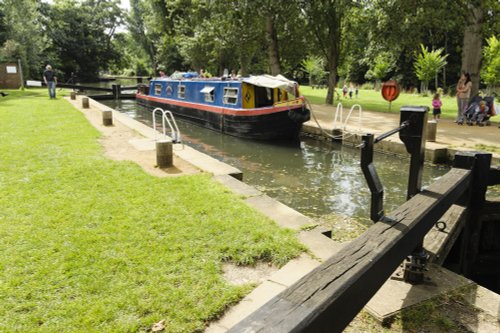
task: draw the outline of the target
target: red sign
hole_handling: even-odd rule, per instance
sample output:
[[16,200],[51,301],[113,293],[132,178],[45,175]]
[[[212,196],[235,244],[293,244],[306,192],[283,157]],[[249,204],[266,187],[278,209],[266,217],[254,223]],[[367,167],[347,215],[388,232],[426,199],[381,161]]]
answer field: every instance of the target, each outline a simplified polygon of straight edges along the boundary
[[397,99],[399,95],[400,91],[400,87],[399,86],[395,80],[390,80],[382,84],[382,97],[387,101],[391,102]]

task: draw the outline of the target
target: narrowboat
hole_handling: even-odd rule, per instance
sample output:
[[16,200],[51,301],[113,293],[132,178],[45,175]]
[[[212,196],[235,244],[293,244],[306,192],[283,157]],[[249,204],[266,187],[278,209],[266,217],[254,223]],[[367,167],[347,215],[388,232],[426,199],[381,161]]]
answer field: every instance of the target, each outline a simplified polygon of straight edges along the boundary
[[139,103],[152,107],[159,107],[171,111],[175,116],[185,120],[225,134],[243,138],[263,140],[284,139],[297,138],[303,122],[310,120],[310,113],[306,107],[304,97],[300,95],[297,83],[280,75],[276,76],[264,75],[232,79],[228,77],[216,78],[200,78],[193,75],[186,75],[175,78],[153,78],[148,85],[140,86],[135,97]]

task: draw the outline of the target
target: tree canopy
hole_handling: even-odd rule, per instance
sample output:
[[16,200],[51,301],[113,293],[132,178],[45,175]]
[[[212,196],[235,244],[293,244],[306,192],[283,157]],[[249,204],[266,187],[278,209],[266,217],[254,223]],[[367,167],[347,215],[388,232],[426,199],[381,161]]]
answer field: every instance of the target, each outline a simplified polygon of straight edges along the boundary
[[82,80],[95,80],[101,71],[121,74],[156,75],[161,70],[169,74],[177,70],[206,70],[215,75],[221,75],[225,68],[244,74],[278,73],[306,84],[310,73],[303,65],[313,58],[322,66],[329,88],[326,102],[333,103],[333,90],[339,80],[362,84],[367,81],[381,81],[391,78],[398,80],[404,88],[418,87],[422,76],[416,61],[423,47],[427,50],[442,50],[442,55],[448,55],[442,68],[431,79],[427,79],[429,89],[434,90],[439,87],[452,92],[462,70],[470,71],[477,89],[480,84],[487,84],[494,88],[499,84],[492,84],[495,60],[482,59],[490,57],[491,38],[500,36],[500,2],[496,0],[459,0],[452,2],[441,0],[406,1],[400,0],[292,0],[286,2],[277,0],[130,0],[130,9],[124,10],[119,7],[119,0],[0,0],[0,58],[4,61],[21,60],[29,78],[39,78],[44,65],[50,63],[63,75],[74,73]]

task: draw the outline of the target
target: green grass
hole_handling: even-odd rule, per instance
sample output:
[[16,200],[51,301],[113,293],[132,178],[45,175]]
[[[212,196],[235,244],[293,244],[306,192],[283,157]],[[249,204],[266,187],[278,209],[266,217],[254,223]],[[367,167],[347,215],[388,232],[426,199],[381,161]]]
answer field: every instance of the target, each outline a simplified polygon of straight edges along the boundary
[[148,332],[153,324],[165,318],[166,332],[195,332],[203,330],[207,322],[218,316],[231,304],[239,300],[250,290],[251,286],[234,286],[227,283],[221,275],[222,263],[228,260],[237,264],[252,264],[259,260],[283,264],[303,250],[292,231],[280,229],[268,219],[248,207],[237,197],[206,175],[185,176],[174,178],[156,178],[144,173],[139,166],[131,162],[117,162],[106,159],[97,139],[101,136],[86,120],[82,114],[61,98],[49,101],[46,90],[8,91],[10,95],[0,100],[0,332]]
[[[389,103],[383,99],[380,91],[370,90],[359,90],[358,98],[353,97],[352,99],[341,97],[340,101],[335,93],[334,105],[336,106],[339,102],[345,107],[349,108],[355,104],[360,104],[364,110],[382,112],[389,112]],[[396,101],[392,102],[391,112],[399,112],[400,108],[405,105],[420,106],[428,106],[432,111],[432,94],[426,97],[416,94],[411,94],[401,93]],[[313,104],[324,104],[327,92],[327,89],[313,89],[308,86],[301,86],[301,93]],[[442,105],[442,111],[441,118],[456,118],[457,110],[457,105],[456,98],[447,96],[441,96]],[[337,89],[337,92],[341,93],[341,89]]]

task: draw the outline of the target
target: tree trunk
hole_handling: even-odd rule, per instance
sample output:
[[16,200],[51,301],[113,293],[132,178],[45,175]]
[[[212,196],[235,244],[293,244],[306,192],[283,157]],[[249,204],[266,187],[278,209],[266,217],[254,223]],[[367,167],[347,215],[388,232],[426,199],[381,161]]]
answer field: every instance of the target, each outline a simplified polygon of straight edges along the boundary
[[[328,104],[333,105],[335,88],[337,82],[336,81],[338,62],[340,46],[340,24],[336,24],[335,28],[330,28],[331,30],[330,32],[331,38],[329,38],[331,44],[329,48],[328,58],[327,56],[329,74],[328,79],[328,90],[325,103]],[[339,18],[337,18],[337,22],[341,22]]]
[[[443,85],[443,90],[445,94],[447,90],[446,70],[446,64],[443,68],[443,73],[442,77]],[[448,54],[448,38],[446,33],[445,38],[445,45],[444,54]]]
[[152,43],[150,43],[149,46],[149,53],[152,69],[152,75],[154,78],[157,74],[157,64],[156,59],[155,50]]
[[336,81],[337,68],[336,63],[330,65],[329,68],[328,85],[328,89],[326,98],[325,103],[328,104],[333,105],[335,88],[337,82]]
[[246,56],[242,55],[240,55],[240,73],[242,77],[248,76],[248,69],[249,61]]
[[467,25],[464,32],[462,56],[462,71],[470,73],[472,82],[471,97],[476,95],[479,89],[480,73],[482,53],[482,37],[481,32],[484,15],[482,6],[478,5],[478,7],[471,8],[467,17]]
[[272,13],[268,13],[266,17],[266,33],[268,41],[268,53],[269,61],[270,65],[271,75],[277,75],[281,73],[280,61],[278,39],[275,24],[274,17]]

